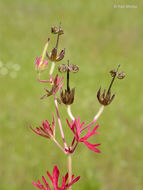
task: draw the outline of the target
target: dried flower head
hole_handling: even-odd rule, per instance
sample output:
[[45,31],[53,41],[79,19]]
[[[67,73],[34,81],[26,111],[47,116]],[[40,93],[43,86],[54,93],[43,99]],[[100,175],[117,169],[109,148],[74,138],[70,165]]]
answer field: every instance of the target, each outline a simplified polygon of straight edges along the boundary
[[105,89],[101,95],[101,88],[100,88],[97,93],[97,96],[98,100],[100,103],[101,104],[105,106],[109,105],[113,100],[115,96],[115,95],[114,93],[111,98],[111,91],[108,91],[106,95],[105,93],[106,91]]
[[71,105],[74,101],[75,88],[73,88],[73,89],[68,91],[67,89],[66,91],[66,88],[64,93],[62,87],[60,93],[61,100],[64,104],[69,105]]
[[56,47],[54,48],[53,49],[49,55],[48,52],[46,54],[48,59],[53,62],[58,62],[62,60],[64,58],[65,54],[65,48],[64,50],[60,50],[62,51],[58,54],[60,55],[57,55],[57,48]]

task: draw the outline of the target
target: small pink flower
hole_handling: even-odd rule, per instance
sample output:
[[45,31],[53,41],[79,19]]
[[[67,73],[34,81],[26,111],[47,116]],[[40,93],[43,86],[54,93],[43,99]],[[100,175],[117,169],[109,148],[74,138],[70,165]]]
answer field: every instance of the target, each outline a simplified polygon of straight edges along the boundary
[[42,121],[42,126],[43,124],[42,128],[41,126],[36,128],[36,130],[34,130],[31,126],[29,127],[33,130],[32,131],[39,135],[47,138],[51,138],[51,137],[55,136],[55,118],[53,114],[53,116],[52,129],[51,126],[47,120],[45,121],[46,122]]
[[43,62],[41,62],[42,56],[38,58],[39,57],[36,57],[35,62],[35,64],[36,70],[40,72],[40,71],[44,71],[48,65],[48,58],[47,60],[43,60]]
[[[52,177],[48,171],[47,170],[47,174],[52,183],[53,187],[54,190],[65,190],[67,189],[81,178],[80,177],[79,175],[78,177],[74,179],[74,175],[72,175],[72,178],[70,183],[67,182],[68,177],[68,173],[64,176],[63,177],[62,184],[60,188],[58,184],[59,179],[59,175],[60,173],[58,168],[55,164],[53,171],[53,175]],[[44,184],[43,186],[39,180],[36,181],[39,183],[36,183],[32,181],[33,185],[38,188],[42,190],[52,190],[46,180],[44,176],[42,176],[42,179]]]
[[52,87],[52,89],[50,91],[45,88],[43,89],[48,93],[46,94],[45,95],[40,98],[43,99],[52,95],[54,95],[59,91],[57,90],[61,89],[64,83],[62,83],[62,82],[64,78],[65,77],[60,78],[62,77],[58,77],[58,73],[55,78],[50,75],[50,81],[39,81],[42,82],[47,83],[51,83]]
[[[67,119],[67,123],[70,128],[74,134],[75,138],[74,136],[75,139],[76,140],[73,139],[72,147],[73,145],[75,140],[78,142],[79,144],[79,142],[83,142],[88,148],[95,152],[101,153],[99,152],[101,151],[96,148],[94,148],[98,146],[101,144],[92,144],[88,142],[87,143],[88,138],[89,138],[94,135],[99,133],[100,132],[96,132],[96,131],[99,126],[100,125],[96,125],[92,131],[90,128],[90,126],[95,123],[95,120],[93,121],[89,124],[83,128],[83,127],[85,123],[86,122],[82,122],[80,125],[80,117],[79,117],[73,121],[72,119],[71,123],[71,125]],[[84,131],[86,129],[88,128],[88,132],[87,133],[84,137],[80,138],[80,136],[83,130]]]

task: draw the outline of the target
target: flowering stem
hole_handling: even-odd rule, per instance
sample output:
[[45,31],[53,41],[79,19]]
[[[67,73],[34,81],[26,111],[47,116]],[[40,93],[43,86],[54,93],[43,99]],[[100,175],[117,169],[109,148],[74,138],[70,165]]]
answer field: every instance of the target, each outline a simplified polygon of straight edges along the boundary
[[102,105],[99,110],[97,114],[95,116],[93,120],[97,120],[103,111],[104,109],[104,105]]
[[59,144],[55,138],[52,139],[61,150],[65,153],[65,151],[61,145]]
[[[72,158],[70,153],[68,156],[68,182],[71,183],[72,179]],[[69,190],[71,190],[71,186],[70,185]]]
[[52,75],[55,67],[55,62],[52,62],[52,63],[49,74]]
[[57,114],[58,122],[61,134],[62,139],[64,144],[65,149],[69,148],[68,147],[66,143],[63,130],[61,122],[58,108],[57,100],[55,97],[55,100],[54,100]]
[[67,105],[67,112],[69,116],[72,120],[76,120],[75,119],[71,111],[71,106],[69,105]]

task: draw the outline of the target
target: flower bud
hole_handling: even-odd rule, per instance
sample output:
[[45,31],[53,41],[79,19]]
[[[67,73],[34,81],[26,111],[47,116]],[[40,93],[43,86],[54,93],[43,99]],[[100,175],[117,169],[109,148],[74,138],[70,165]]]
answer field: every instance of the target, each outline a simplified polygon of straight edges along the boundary
[[47,60],[43,60],[43,62],[41,62],[42,56],[41,57],[37,58],[39,57],[36,57],[35,62],[35,67],[38,72],[43,71],[47,68],[48,64],[48,58]]

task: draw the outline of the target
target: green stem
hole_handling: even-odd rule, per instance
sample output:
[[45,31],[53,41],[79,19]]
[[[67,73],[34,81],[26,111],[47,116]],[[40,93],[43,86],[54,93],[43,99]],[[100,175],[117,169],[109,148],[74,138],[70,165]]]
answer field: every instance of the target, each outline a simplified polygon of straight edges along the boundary
[[[72,158],[70,153],[68,156],[68,182],[70,183],[72,179]],[[69,190],[73,190],[72,189],[70,185]]]
[[52,63],[49,74],[52,75],[54,71],[55,66],[55,62],[52,62]]
[[104,107],[106,106],[102,105],[99,110],[97,114],[95,115],[93,120],[97,120],[102,113],[104,109]]
[[71,111],[71,105],[67,105],[67,112],[69,116],[72,120],[76,120],[75,119]]

